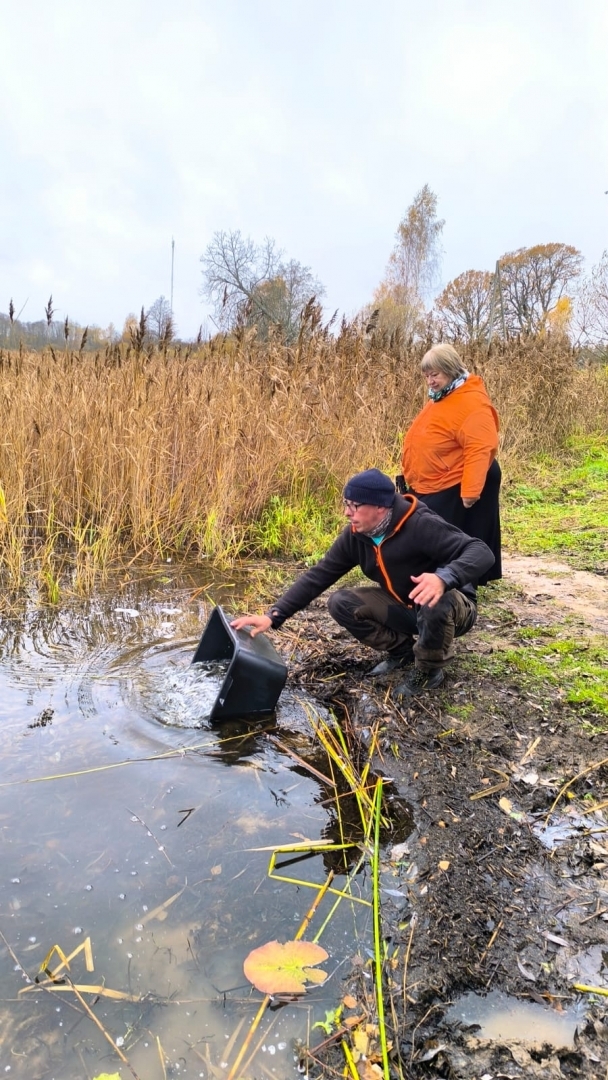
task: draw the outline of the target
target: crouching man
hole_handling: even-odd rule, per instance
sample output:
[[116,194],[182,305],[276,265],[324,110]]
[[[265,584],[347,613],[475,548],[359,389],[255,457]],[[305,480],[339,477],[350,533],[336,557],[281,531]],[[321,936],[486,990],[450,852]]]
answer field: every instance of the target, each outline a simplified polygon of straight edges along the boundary
[[344,487],[344,512],[348,523],[324,557],[295,581],[264,615],[242,615],[231,622],[233,629],[251,628],[252,635],[277,628],[358,565],[373,585],[332,591],[327,601],[330,615],[360,642],[387,655],[369,674],[382,675],[400,668],[410,668],[394,691],[397,696],[410,697],[439,686],[444,680],[444,667],[454,658],[454,639],[468,632],[476,621],[476,580],[492,566],[495,557],[487,546],[450,525],[413,496],[396,494],[392,480],[377,469],[370,469],[353,476]]

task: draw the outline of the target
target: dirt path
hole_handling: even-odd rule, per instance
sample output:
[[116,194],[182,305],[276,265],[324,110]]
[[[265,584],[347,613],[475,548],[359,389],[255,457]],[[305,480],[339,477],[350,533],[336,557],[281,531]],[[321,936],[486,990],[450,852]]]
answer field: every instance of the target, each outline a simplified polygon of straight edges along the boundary
[[574,569],[559,561],[530,556],[506,556],[503,561],[504,579],[519,586],[530,600],[545,603],[548,612],[553,612],[553,619],[560,608],[565,608],[579,615],[594,629],[608,634],[608,579],[600,575]]

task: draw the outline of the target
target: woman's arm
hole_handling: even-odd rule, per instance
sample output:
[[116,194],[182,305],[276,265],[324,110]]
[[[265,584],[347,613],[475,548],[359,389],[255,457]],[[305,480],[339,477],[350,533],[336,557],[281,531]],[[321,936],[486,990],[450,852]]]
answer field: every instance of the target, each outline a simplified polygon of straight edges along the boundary
[[476,410],[467,417],[459,432],[459,441],[462,447],[463,459],[463,471],[461,483],[461,496],[465,508],[471,506],[479,499],[485,483],[488,471],[498,449],[498,434],[492,410],[488,407]]

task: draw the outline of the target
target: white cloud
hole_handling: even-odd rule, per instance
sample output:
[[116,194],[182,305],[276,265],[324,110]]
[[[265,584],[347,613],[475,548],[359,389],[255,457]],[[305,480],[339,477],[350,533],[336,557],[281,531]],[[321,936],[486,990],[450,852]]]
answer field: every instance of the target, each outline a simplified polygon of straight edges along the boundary
[[372,13],[363,0],[274,0],[174,1],[169,9],[157,0],[109,0],[99,7],[72,0],[23,0],[19,7],[4,5],[0,138],[0,195],[5,213],[4,241],[0,255],[0,310],[29,295],[27,314],[35,319],[52,291],[58,305],[82,322],[121,323],[125,315],[169,290],[171,236],[176,240],[175,309],[181,333],[194,335],[202,318],[199,258],[215,229],[236,228],[258,239],[271,234],[288,254],[311,266],[328,288],[328,307],[352,311],[367,300],[384,268],[398,221],[417,190],[427,181],[438,194],[445,222],[445,279],[471,266],[490,266],[505,250],[554,238],[576,244],[592,261],[600,257],[608,227],[608,101],[604,49],[608,34],[608,9],[602,0],[588,0],[575,11],[563,0],[513,0],[508,7],[491,0],[377,0]]

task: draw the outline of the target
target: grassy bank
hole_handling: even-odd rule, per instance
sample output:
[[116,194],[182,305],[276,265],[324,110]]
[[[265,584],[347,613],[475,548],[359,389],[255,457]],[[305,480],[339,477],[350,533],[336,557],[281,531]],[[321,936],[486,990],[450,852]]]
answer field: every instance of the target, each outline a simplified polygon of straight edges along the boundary
[[[380,339],[369,339],[347,325],[336,338],[319,330],[290,348],[277,343],[258,344],[252,336],[215,340],[196,348],[146,352],[119,346],[93,356],[53,352],[0,354],[0,561],[6,577],[17,585],[34,566],[51,598],[64,562],[76,567],[76,583],[83,587],[103,569],[123,559],[186,556],[224,561],[248,554],[313,557],[324,548],[340,519],[340,489],[348,474],[372,465],[397,473],[403,432],[426,398],[418,368],[424,346],[409,349]],[[602,471],[601,443],[588,438],[608,425],[608,382],[604,368],[581,367],[568,348],[553,340],[499,346],[489,357],[483,351],[465,355],[469,368],[482,374],[502,419],[502,460],[506,478],[507,539],[523,549],[538,506],[559,501],[553,465],[572,436],[586,436]],[[593,516],[580,498],[575,506],[582,533]],[[594,477],[592,463],[584,466],[589,485]],[[579,490],[573,472],[567,489]],[[550,535],[545,514],[545,543]]]
[[487,678],[508,692],[515,691],[553,719],[557,719],[556,708],[569,724],[579,722],[582,730],[592,733],[608,731],[608,672],[605,635],[593,630],[581,620],[580,615],[562,608],[540,609],[516,586],[504,579],[484,591],[480,608],[482,614],[470,646],[462,651],[459,658],[460,670],[475,680]]
[[565,558],[577,568],[595,571],[608,569],[608,435],[594,437],[574,436],[567,439],[564,446],[553,451],[528,456],[523,462],[513,461],[503,495],[503,524],[504,540],[508,549],[523,554]]

